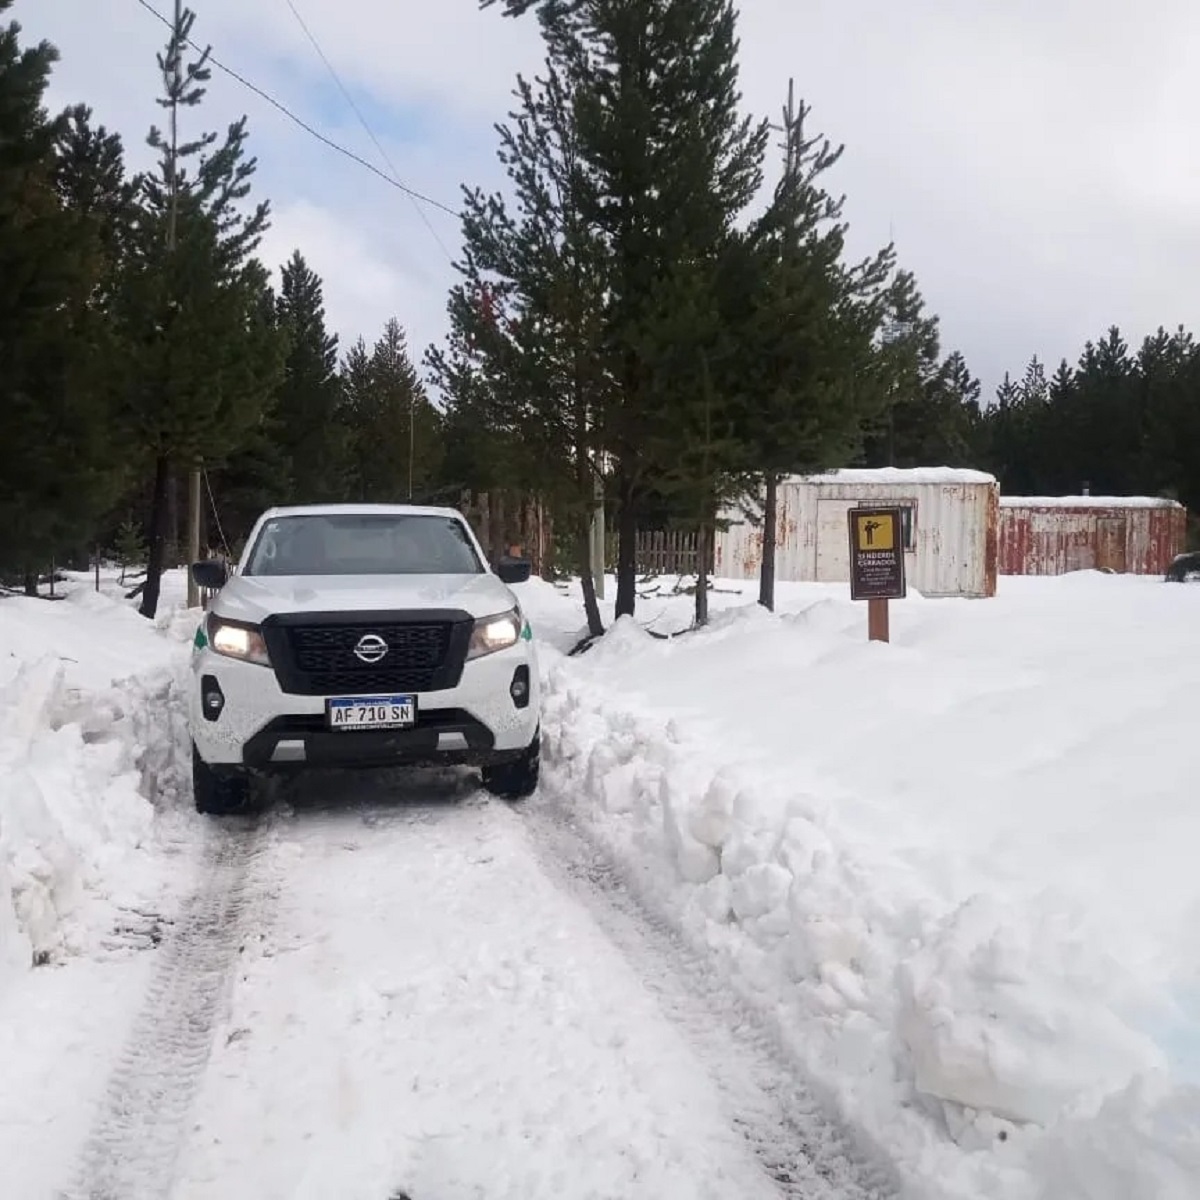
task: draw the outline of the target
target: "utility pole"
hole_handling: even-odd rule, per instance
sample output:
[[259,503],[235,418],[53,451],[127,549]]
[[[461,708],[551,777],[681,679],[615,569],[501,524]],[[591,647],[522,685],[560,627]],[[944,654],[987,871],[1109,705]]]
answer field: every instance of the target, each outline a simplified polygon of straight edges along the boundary
[[415,420],[416,392],[415,388],[410,390],[408,466],[408,499],[411,504],[413,497],[414,466],[415,448]]
[[[174,102],[170,107],[169,204],[167,230],[167,248],[169,256],[173,258],[177,248],[178,205],[179,197],[178,152],[178,98],[182,85],[182,60],[183,46],[177,37],[183,24],[182,0],[174,0],[173,47]],[[200,559],[201,496],[201,472],[199,462],[193,464],[190,472],[188,495],[188,566]],[[199,590],[188,569],[187,577],[187,604],[189,608],[198,607],[200,602]]]

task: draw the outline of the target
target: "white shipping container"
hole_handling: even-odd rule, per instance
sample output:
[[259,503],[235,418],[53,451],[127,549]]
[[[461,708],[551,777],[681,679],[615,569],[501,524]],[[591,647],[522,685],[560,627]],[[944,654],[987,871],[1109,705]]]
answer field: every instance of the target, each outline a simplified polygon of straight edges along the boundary
[[[898,507],[902,509],[908,586],[926,597],[994,597],[998,564],[999,484],[993,476],[979,471],[940,467],[907,469],[894,468],[840,470],[823,475],[788,477],[779,487],[776,548],[776,579],[781,582],[849,582],[848,510],[863,506]],[[715,538],[715,575],[732,579],[754,579],[760,571],[763,541],[761,523],[741,509],[730,509],[721,515],[728,524]],[[752,515],[760,517],[761,506]]]

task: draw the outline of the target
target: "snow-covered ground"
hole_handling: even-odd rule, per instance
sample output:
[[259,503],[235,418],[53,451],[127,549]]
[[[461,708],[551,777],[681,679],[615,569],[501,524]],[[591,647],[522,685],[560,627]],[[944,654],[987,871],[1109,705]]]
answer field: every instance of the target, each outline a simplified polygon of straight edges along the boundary
[[[156,628],[121,600],[115,577],[105,576],[101,595],[74,579],[60,601],[0,597],[0,1195],[18,1200],[46,1196],[86,1134],[106,1083],[109,1065],[127,1034],[127,1017],[142,1000],[151,958],[138,952],[161,941],[179,874],[191,859],[189,823],[179,818],[189,785],[175,758],[183,734],[172,699],[193,620],[170,607]],[[168,599],[182,596],[182,577],[168,579]]]
[[[250,938],[239,963],[231,1010],[212,1032],[213,1053],[196,1101],[173,1195],[199,1200],[301,1197],[370,1200],[402,1192],[416,1200],[661,1197],[665,1200],[767,1200],[781,1195],[746,1139],[729,1121],[726,1091],[714,1084],[709,1065],[660,1006],[658,968],[624,955],[598,926],[586,903],[571,897],[541,864],[520,818],[494,802],[427,777],[424,781],[367,783],[346,806],[343,786],[305,787],[255,846],[250,900],[234,927]],[[151,1069],[170,1072],[192,1052],[187,1042],[159,1056]],[[867,1197],[814,1180],[813,1200]],[[123,1196],[136,1177],[118,1172]],[[104,1148],[129,1144],[123,1135]]]
[[[541,794],[514,811],[449,778],[331,779],[287,795],[265,822],[208,823],[191,814],[179,690],[194,616],[178,611],[184,581],[169,576],[163,619],[143,622],[108,578],[100,596],[75,579],[65,601],[0,600],[0,1196],[50,1200],[86,1183],[108,1198],[379,1198],[406,1189],[412,1200],[766,1196],[1109,1200],[1193,1200],[1200,1171],[1200,812],[1188,756],[1200,646],[1200,588],[1087,574],[1047,580],[1003,579],[995,601],[896,603],[891,646],[867,644],[865,612],[836,587],[782,585],[778,617],[750,605],[750,589],[722,583],[711,629],[667,641],[650,637],[686,627],[692,602],[663,583],[588,653],[568,658],[581,626],[576,590],[533,581],[520,590],[545,651],[547,769]],[[863,1164],[874,1153],[897,1165],[891,1186]]]
[[[836,587],[782,585],[778,617],[748,605],[751,589],[724,583],[711,629],[666,642],[649,637],[686,627],[691,600],[659,592],[590,651],[551,667],[548,793],[574,807],[647,895],[725,966],[732,984],[770,1013],[844,1112],[897,1158],[907,1179],[936,1181],[934,1194],[1050,1200],[1173,1200],[1195,1195],[1200,1173],[1200,817],[1190,740],[1199,714],[1200,588],[1089,573],[1054,579],[1003,579],[995,601],[908,601],[894,605],[890,646],[868,643],[865,612]],[[548,624],[558,608],[543,586]]]
[[812,1200],[879,1200],[892,1192],[887,1176],[832,1124],[711,975],[620,901],[590,849],[560,821],[525,819],[459,774],[326,778],[285,792],[267,818],[213,823],[189,813],[179,685],[194,617],[172,610],[183,589],[174,577],[163,619],[154,626],[132,615],[107,584],[99,597],[81,580],[61,603],[17,600],[0,609],[4,651],[15,667],[4,694],[5,756],[0,762],[0,946],[0,1194],[7,1200],[202,1200],[391,1200],[537,1200],[760,1198],[801,1195]]

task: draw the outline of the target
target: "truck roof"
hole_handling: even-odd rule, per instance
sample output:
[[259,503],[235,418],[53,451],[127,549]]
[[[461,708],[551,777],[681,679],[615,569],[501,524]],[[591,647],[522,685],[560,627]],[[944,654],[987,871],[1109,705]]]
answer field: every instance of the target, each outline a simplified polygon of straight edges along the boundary
[[379,515],[443,516],[463,519],[462,512],[451,507],[402,504],[363,503],[337,503],[272,507],[263,514],[263,519],[296,516]]

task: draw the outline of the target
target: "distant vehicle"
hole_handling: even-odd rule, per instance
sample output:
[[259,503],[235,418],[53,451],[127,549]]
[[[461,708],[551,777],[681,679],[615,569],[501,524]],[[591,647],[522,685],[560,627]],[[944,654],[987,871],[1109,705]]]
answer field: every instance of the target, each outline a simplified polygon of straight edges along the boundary
[[1168,568],[1165,578],[1167,582],[1186,582],[1191,581],[1200,582],[1200,552],[1190,552],[1181,554],[1175,557]]
[[537,789],[540,761],[540,695],[536,653],[531,628],[510,586],[530,577],[530,563],[507,555],[493,570],[464,517],[454,509],[395,505],[329,505],[270,509],[257,520],[234,575],[219,560],[194,563],[191,574],[199,587],[217,592],[194,641],[189,711],[196,809],[220,815],[246,807],[256,775],[324,767],[464,765],[481,767],[484,787],[501,798],[519,801]]

